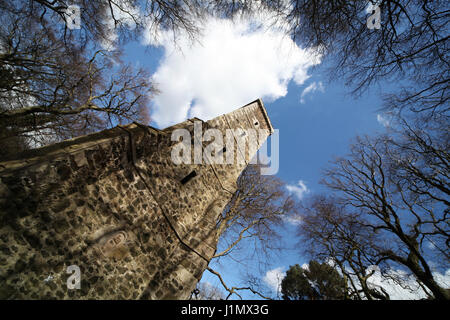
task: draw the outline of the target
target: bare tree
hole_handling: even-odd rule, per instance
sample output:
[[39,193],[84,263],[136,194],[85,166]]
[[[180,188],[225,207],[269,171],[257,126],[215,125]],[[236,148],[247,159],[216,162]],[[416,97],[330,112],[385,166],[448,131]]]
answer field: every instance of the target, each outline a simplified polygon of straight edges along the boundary
[[285,217],[290,214],[295,210],[295,201],[286,190],[283,182],[274,176],[260,174],[260,167],[257,165],[249,165],[243,172],[237,181],[237,190],[230,201],[225,208],[220,217],[218,223],[218,234],[224,240],[221,244],[222,250],[218,250],[214,257],[217,258],[225,256],[232,252],[243,239],[257,239],[255,251],[271,249],[277,249],[276,241],[279,236],[275,230],[275,226],[280,226],[283,222]]
[[148,121],[147,101],[154,88],[149,82],[149,75],[142,69],[138,69],[120,61],[120,50],[103,50],[97,45],[71,31],[66,33],[65,24],[54,18],[55,13],[67,8],[55,1],[18,1],[18,2],[1,2],[0,22],[0,143],[5,146],[20,142],[20,147],[12,148],[10,154],[2,153],[3,157],[14,156],[21,149],[45,144],[106,128],[124,121]]
[[[81,55],[69,55],[64,52],[50,51],[51,47],[44,47],[46,51],[36,52],[32,49],[39,50],[40,44],[33,39],[28,39],[33,42],[30,52],[14,47],[9,47],[5,53],[1,55],[3,62],[2,74],[6,74],[13,80],[4,82],[0,87],[0,125],[3,130],[2,139],[7,139],[19,136],[25,137],[38,145],[56,141],[99,130],[124,121],[148,121],[147,110],[147,102],[152,89],[145,70],[135,70],[129,65],[116,66],[117,72],[110,74],[114,67],[110,52],[98,51],[88,60]],[[34,54],[40,57],[50,54],[45,60],[29,59]],[[25,42],[25,36],[21,35],[21,44]],[[9,134],[4,131],[7,127]]]
[[[197,36],[199,32],[202,18],[205,14],[205,6],[203,1],[193,0],[178,0],[174,1],[154,0],[102,0],[98,1],[80,0],[71,1],[67,0],[23,0],[16,4],[4,1],[0,6],[0,8],[17,13],[19,10],[26,13],[37,11],[41,20],[46,19],[62,23],[61,37],[70,41],[71,37],[76,37],[77,41],[85,41],[108,42],[114,39],[119,43],[131,39],[136,39],[144,29],[156,37],[161,30],[170,30],[176,35],[181,30],[193,38]],[[80,9],[80,30],[72,31],[64,22],[68,17],[67,9],[72,5],[77,5]]]
[[[450,159],[448,153],[448,131],[444,122],[436,121],[434,126],[437,130],[425,132],[417,127],[410,125],[405,121],[401,130],[388,136],[381,136],[371,139],[367,137],[358,139],[352,147],[349,156],[337,159],[330,168],[326,170],[323,183],[336,192],[337,197],[342,205],[357,211],[364,220],[359,223],[372,232],[365,231],[366,234],[373,234],[385,241],[378,241],[377,246],[372,246],[376,251],[372,256],[376,257],[375,265],[386,261],[407,267],[423,285],[429,289],[436,299],[450,299],[448,291],[441,287],[433,276],[433,272],[430,262],[433,257],[439,259],[444,267],[448,267],[449,257],[449,243],[448,194],[448,164]],[[426,250],[426,240],[430,241],[438,250]]]
[[316,194],[303,203],[302,222],[299,226],[298,234],[301,239],[301,247],[306,254],[321,261],[330,262],[337,268],[344,277],[347,287],[345,291],[347,295],[344,299],[389,299],[389,294],[382,288],[374,288],[369,282],[374,273],[367,269],[377,263],[377,244],[384,241],[368,227],[363,217],[357,212],[351,212],[343,205],[339,204],[337,199]]
[[361,1],[344,1],[338,0],[324,3],[319,1],[296,1],[287,17],[291,19],[293,28],[291,32],[303,43],[324,48],[331,53],[337,61],[334,73],[337,77],[346,76],[349,85],[353,85],[355,92],[361,91],[381,79],[394,81],[402,88],[385,96],[386,107],[390,110],[408,109],[414,111],[447,112],[448,108],[449,62],[449,36],[447,30],[450,14],[448,1],[397,1],[385,0],[376,2],[381,12],[381,29],[369,30],[366,25],[368,15],[365,11],[367,4]]
[[[271,253],[281,248],[279,231],[286,217],[296,212],[296,201],[288,194],[282,181],[275,176],[261,175],[259,165],[249,165],[237,180],[237,190],[219,218],[217,225],[218,234],[220,238],[217,252],[212,258],[217,259],[232,259],[243,262],[253,258],[263,264]],[[229,288],[218,272],[209,267],[208,271],[218,276],[225,289],[231,294],[236,294],[240,290],[249,290],[261,296],[266,297],[251,286]],[[241,251],[245,247],[244,257]],[[253,251],[253,256],[248,254]]]

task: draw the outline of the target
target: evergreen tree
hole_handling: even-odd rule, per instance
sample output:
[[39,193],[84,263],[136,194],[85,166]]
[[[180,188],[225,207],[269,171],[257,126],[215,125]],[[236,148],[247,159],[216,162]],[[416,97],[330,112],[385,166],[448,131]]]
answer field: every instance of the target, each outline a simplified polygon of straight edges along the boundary
[[286,277],[282,280],[281,287],[282,298],[286,300],[336,300],[345,298],[346,284],[344,278],[333,267],[326,263],[319,263],[313,260],[309,264],[307,269],[302,268],[297,264],[290,267],[286,274]]

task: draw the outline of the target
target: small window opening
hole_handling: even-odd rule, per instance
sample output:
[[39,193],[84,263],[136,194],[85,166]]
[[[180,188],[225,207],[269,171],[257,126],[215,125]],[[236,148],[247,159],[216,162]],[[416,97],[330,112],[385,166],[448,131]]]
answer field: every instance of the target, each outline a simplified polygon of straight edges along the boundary
[[197,175],[195,170],[194,170],[182,179],[181,182],[184,185],[185,184]]
[[224,148],[218,152],[218,155],[222,154],[226,152],[226,147],[222,147]]
[[256,121],[254,123],[255,126],[259,125],[259,123],[260,122]]

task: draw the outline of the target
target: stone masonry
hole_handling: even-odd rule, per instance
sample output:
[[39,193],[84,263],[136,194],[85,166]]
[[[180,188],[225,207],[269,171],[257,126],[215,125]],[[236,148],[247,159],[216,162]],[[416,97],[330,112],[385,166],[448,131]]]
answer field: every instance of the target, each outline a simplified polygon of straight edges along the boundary
[[[170,140],[172,131],[177,128],[184,128],[190,131],[194,143],[194,121],[202,121],[195,118],[162,130],[135,123],[72,139],[38,149],[28,151],[17,159],[0,163],[0,299],[188,299],[215,252],[218,240],[215,229],[218,217],[236,189],[236,181],[252,154],[246,154],[246,164],[174,164],[171,158],[171,149],[178,142]],[[265,135],[260,144],[274,131],[261,100],[257,100],[237,110],[202,123],[203,131],[209,128],[227,129],[246,128],[264,129]],[[67,283],[72,275],[66,269],[74,264],[80,269],[80,288],[68,288]],[[235,144],[235,152],[246,153]]]

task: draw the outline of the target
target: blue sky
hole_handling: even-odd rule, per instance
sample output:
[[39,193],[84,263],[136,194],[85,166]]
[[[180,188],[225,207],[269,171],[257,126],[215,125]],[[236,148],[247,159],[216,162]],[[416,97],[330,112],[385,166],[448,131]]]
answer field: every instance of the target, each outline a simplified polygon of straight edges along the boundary
[[[242,25],[235,31],[232,24],[214,21],[200,45],[190,44],[181,37],[178,48],[174,48],[171,40],[156,42],[145,38],[140,42],[126,44],[124,60],[146,67],[162,92],[152,101],[151,110],[152,121],[150,125],[161,128],[193,116],[198,116],[204,120],[233,110],[258,98],[262,98],[274,128],[279,129],[280,147],[280,166],[277,175],[293,190],[304,190],[303,195],[325,192],[325,188],[319,184],[322,170],[334,156],[341,156],[347,153],[351,141],[356,135],[371,134],[385,130],[380,118],[381,90],[369,91],[358,97],[349,94],[351,90],[340,80],[329,81],[327,59],[320,58],[314,62],[308,52],[276,34],[261,33]],[[297,263],[301,265],[309,260],[301,255],[294,225],[287,224],[282,231],[285,249],[279,253],[262,269],[256,267],[256,261],[248,260],[244,265],[229,258],[222,259],[220,263],[212,262],[211,266],[220,272],[229,286],[241,286],[248,270],[265,279],[269,290],[271,278],[287,270],[289,266]],[[215,276],[205,272],[202,280],[221,287]],[[250,293],[242,293],[242,297],[251,299],[258,298]]]

